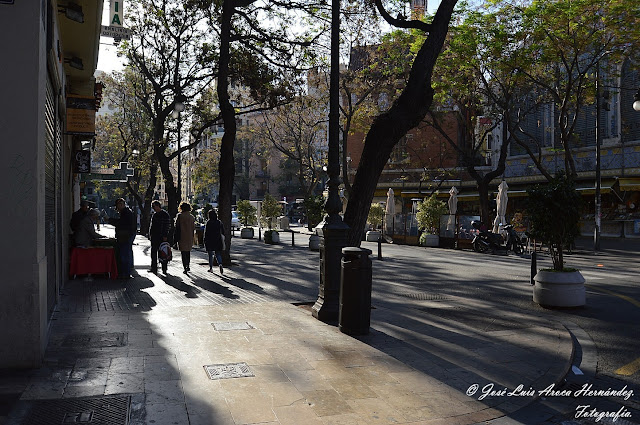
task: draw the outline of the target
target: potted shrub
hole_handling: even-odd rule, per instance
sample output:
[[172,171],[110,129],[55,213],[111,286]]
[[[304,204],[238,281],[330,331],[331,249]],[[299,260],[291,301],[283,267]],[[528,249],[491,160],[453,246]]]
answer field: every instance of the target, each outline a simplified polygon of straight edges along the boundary
[[373,230],[367,231],[365,239],[370,242],[377,242],[381,237],[381,232],[377,229],[381,226],[384,218],[385,210],[379,203],[375,203],[371,205],[367,218],[367,222],[373,226]]
[[[321,196],[314,196],[312,195],[305,198],[304,203],[304,207],[306,212],[308,229],[313,232],[315,227],[322,221],[324,210],[324,198]],[[309,240],[309,249],[317,252],[320,248],[320,237],[315,233],[311,233]]]
[[266,226],[269,230],[265,231],[264,237],[265,243],[274,244],[279,242],[279,233],[275,230],[273,230],[273,222],[281,213],[281,207],[278,201],[274,197],[267,193],[262,203],[261,214],[261,218],[262,224]]
[[241,238],[254,238],[254,229],[251,225],[256,222],[256,213],[257,209],[251,204],[249,200],[242,200],[237,203],[237,210],[240,221],[243,226],[241,229]]
[[585,306],[586,298],[584,283],[585,279],[577,269],[564,267],[564,249],[571,246],[579,232],[579,225],[581,196],[575,189],[574,182],[563,174],[559,174],[549,183],[537,185],[528,191],[527,211],[531,225],[530,236],[548,246],[552,257],[553,265],[552,269],[539,270],[534,278],[533,301],[541,305],[556,307],[572,307]]
[[448,213],[447,205],[443,201],[439,201],[434,193],[429,197],[424,199],[422,202],[418,202],[416,218],[418,226],[422,231],[419,241],[421,246],[428,246],[435,247],[439,246],[439,228],[441,216]]

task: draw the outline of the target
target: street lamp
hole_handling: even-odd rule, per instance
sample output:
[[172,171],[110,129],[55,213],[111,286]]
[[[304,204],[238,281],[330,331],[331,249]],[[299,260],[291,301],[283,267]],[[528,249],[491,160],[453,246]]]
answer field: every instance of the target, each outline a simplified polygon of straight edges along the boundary
[[332,0],[331,35],[331,45],[329,101],[328,161],[327,169],[328,179],[328,195],[325,207],[326,214],[322,222],[319,226],[322,233],[322,240],[320,246],[320,278],[318,299],[312,308],[312,315],[323,322],[337,321],[339,314],[339,298],[342,250],[347,244],[347,232],[349,228],[342,220],[339,214],[342,210],[342,202],[339,195],[340,174],[339,151],[339,139],[340,135],[339,118],[339,60],[340,14],[340,0]]
[[633,109],[636,111],[640,111],[640,88],[639,88],[637,93],[634,96]]
[[181,129],[182,125],[181,114],[185,109],[185,103],[186,99],[184,95],[180,94],[175,97],[174,109],[172,113],[172,117],[177,119],[177,139],[178,161],[178,183],[177,188],[178,202],[182,201],[181,192],[181,155],[180,151],[181,145]]

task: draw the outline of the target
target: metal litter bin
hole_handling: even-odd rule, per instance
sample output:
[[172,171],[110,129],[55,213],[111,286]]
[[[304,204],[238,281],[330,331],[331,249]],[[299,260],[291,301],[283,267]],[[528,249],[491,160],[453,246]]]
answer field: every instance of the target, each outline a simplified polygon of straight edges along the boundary
[[372,250],[353,247],[344,247],[342,251],[340,288],[339,301],[339,328],[341,332],[351,335],[364,335],[369,333],[371,304],[372,276],[372,264],[369,256]]

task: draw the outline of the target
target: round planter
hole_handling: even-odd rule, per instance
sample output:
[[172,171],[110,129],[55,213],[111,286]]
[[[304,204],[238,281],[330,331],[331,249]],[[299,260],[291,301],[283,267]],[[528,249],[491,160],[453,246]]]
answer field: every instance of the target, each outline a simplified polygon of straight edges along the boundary
[[534,278],[535,284],[533,290],[533,301],[543,306],[556,307],[580,307],[586,304],[585,280],[579,271],[567,272],[560,272],[540,270]]
[[439,235],[427,234],[424,237],[423,246],[430,247],[438,247],[439,245]]
[[380,239],[381,235],[382,234],[378,231],[368,231],[366,234],[366,241],[371,242],[376,242]]
[[241,238],[246,239],[252,239],[254,236],[254,229],[251,227],[246,227],[241,229]]
[[314,234],[310,236],[309,241],[309,249],[313,251],[319,251],[320,247],[320,242],[321,238],[317,235]]

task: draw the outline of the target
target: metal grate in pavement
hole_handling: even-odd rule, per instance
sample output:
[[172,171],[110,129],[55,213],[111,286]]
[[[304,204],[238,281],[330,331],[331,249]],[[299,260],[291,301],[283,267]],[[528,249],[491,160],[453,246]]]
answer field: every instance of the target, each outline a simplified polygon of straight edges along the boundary
[[131,396],[108,396],[106,397],[48,400],[41,400],[29,401],[27,406],[28,412],[22,424],[27,425],[87,424],[96,425],[128,425]]
[[215,330],[220,331],[224,331],[243,330],[256,329],[252,325],[247,322],[213,322],[212,324]]
[[445,295],[429,293],[401,293],[397,295],[399,295],[408,298],[425,301],[446,300],[450,298]]
[[117,347],[121,347],[127,345],[128,333],[98,333],[96,334],[71,334],[65,337],[65,338],[62,342],[62,346],[67,347],[81,347],[94,348]]
[[251,377],[255,376],[249,367],[246,363],[242,362],[243,363],[236,363],[212,365],[205,365],[204,368],[208,375],[211,380],[215,380],[224,379],[246,377]]

